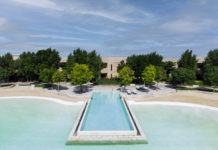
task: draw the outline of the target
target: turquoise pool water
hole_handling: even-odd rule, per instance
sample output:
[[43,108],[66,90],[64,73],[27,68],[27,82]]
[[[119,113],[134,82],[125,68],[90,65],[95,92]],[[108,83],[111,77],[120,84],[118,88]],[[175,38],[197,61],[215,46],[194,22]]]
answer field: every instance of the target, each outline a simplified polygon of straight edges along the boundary
[[65,144],[79,112],[82,107],[77,105],[73,106],[69,106],[43,100],[20,99],[18,100],[0,100],[0,150],[97,150],[156,150],[217,150],[218,146],[218,112],[204,109],[179,106],[170,106],[150,105],[152,106],[143,105],[131,106],[136,116],[148,139],[149,144],[125,145],[76,145],[66,146]]
[[120,130],[124,131],[129,130],[133,130],[133,126],[132,125],[129,117],[125,108],[124,104],[121,99],[120,94],[116,92],[94,92],[92,96],[91,100],[87,109],[81,129],[81,131],[120,131]]

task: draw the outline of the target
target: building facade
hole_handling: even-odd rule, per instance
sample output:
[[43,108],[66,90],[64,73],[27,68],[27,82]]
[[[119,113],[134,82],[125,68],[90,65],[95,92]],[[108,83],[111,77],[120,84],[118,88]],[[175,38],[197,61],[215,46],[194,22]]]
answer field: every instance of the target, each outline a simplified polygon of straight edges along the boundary
[[[126,57],[104,57],[103,56],[102,61],[107,64],[105,68],[101,70],[101,78],[109,78],[107,79],[118,77],[118,75],[117,68],[119,63],[120,63],[123,59],[125,63],[126,61]],[[176,68],[177,66],[178,68],[177,63],[179,59],[177,58],[169,59],[168,57],[167,59],[163,59],[164,62],[169,61],[171,61],[175,63],[176,64]],[[198,66],[199,66],[204,62],[205,58],[203,57],[199,57],[197,58],[198,60]],[[65,64],[67,62],[67,58],[61,58],[61,63]],[[19,55],[14,55],[13,57],[14,59],[18,59],[19,57]]]
[[[102,60],[104,63],[108,63],[107,64],[106,68],[102,69],[101,72],[101,77],[104,78],[113,78],[118,77],[118,75],[117,68],[119,63],[120,63],[123,59],[125,63],[126,61],[126,57],[103,57]],[[165,62],[167,61],[171,61],[175,63],[176,67],[178,67],[177,61],[178,63],[179,59],[177,58],[167,58],[162,60]],[[203,57],[199,57],[197,58],[198,62],[198,66],[204,62],[205,58]]]

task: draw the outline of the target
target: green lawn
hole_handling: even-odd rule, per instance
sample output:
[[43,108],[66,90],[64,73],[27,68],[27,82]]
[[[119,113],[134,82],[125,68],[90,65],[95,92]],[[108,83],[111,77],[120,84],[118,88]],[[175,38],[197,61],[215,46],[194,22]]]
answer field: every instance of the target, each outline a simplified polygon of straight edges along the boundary
[[52,84],[35,84],[35,87],[46,88],[54,87],[56,85]]
[[19,86],[31,86],[31,84],[19,84]]
[[118,81],[120,80],[114,79],[98,79],[95,83],[95,85],[119,85],[122,84]]
[[200,91],[211,92],[218,93],[218,91],[215,91],[207,89],[195,88],[189,88],[182,87],[178,88],[174,88],[179,91],[179,90],[182,91]]
[[0,87],[8,87],[12,85],[13,84],[0,84]]

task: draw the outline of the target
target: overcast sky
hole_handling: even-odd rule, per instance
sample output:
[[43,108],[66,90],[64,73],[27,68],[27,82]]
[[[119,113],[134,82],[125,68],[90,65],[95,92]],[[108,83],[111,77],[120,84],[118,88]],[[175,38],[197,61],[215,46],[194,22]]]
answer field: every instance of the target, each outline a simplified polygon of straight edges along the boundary
[[62,56],[66,56],[74,49],[79,47],[90,51],[94,49],[102,56],[127,56],[133,54],[139,54],[148,53],[155,51],[167,58],[178,57],[187,49],[193,49],[194,53],[200,56],[205,56],[210,49],[218,48],[218,0],[0,0],[0,55],[9,52],[17,55],[23,51],[34,51],[45,48],[50,47],[57,49]]

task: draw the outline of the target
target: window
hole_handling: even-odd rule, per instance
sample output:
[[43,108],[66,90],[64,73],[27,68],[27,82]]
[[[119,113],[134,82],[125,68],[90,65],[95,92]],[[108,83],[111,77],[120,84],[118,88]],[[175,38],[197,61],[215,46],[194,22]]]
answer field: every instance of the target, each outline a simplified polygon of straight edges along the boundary
[[111,72],[113,68],[112,64],[111,63]]

